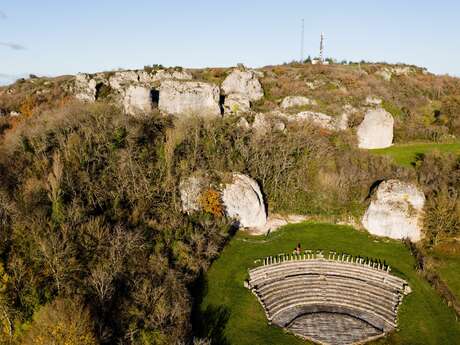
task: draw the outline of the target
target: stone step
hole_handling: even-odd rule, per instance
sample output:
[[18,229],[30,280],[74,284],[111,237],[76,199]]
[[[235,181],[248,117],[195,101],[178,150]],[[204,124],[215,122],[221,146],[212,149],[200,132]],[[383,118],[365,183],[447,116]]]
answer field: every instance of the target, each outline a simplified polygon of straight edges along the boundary
[[325,280],[318,277],[306,276],[296,276],[274,281],[257,289],[260,294],[268,294],[277,289],[280,288],[292,289],[301,286],[307,286],[318,283],[325,284],[334,284],[338,286],[352,287],[372,291],[375,295],[386,298],[393,296],[397,296],[400,294],[393,291],[387,290],[383,288],[360,281],[346,278],[337,278],[329,275]]
[[387,274],[383,275],[369,275],[368,272],[362,271],[358,269],[352,269],[340,267],[340,268],[316,266],[312,266],[308,267],[303,265],[277,267],[277,269],[268,271],[263,274],[255,276],[250,274],[250,281],[252,285],[261,285],[265,282],[271,280],[294,275],[306,275],[310,274],[323,275],[329,275],[345,277],[350,277],[357,280],[369,281],[381,285],[388,286],[394,289],[402,290],[404,285],[394,283]]
[[259,293],[259,295],[264,302],[268,304],[275,299],[279,299],[280,297],[294,294],[299,293],[319,294],[323,294],[327,295],[334,292],[339,291],[345,294],[359,294],[368,299],[375,302],[386,306],[390,308],[394,308],[399,304],[399,299],[397,295],[393,296],[389,298],[385,298],[378,296],[371,292],[363,290],[359,290],[354,288],[347,287],[343,285],[336,286],[332,285],[318,285],[310,285],[302,287],[290,288],[289,289],[281,288],[268,294],[263,293]]
[[274,273],[279,269],[283,270],[284,268],[291,267],[317,267],[321,269],[330,268],[330,267],[337,268],[342,271],[342,270],[357,271],[362,272],[371,277],[376,277],[380,279],[384,279],[397,285],[404,285],[405,281],[398,277],[392,275],[383,270],[380,270],[360,264],[350,263],[337,261],[319,260],[300,260],[298,261],[287,261],[282,263],[258,267],[250,270],[250,277],[254,279],[266,272]]
[[364,310],[368,312],[371,312],[380,317],[391,324],[395,324],[396,315],[393,311],[383,310],[380,308],[374,308],[366,303],[349,299],[344,299],[343,296],[336,296],[327,300],[322,300],[311,296],[309,297],[294,298],[292,299],[283,301],[279,303],[271,308],[267,308],[267,313],[271,319],[284,310],[291,308],[297,305],[313,304],[318,305],[324,304],[348,306],[348,307],[358,309]]

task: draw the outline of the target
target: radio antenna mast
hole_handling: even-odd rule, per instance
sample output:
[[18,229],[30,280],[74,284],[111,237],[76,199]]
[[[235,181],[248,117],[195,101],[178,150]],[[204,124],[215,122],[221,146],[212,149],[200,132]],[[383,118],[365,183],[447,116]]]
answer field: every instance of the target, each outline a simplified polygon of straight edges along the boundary
[[321,33],[320,40],[320,54],[319,59],[320,63],[323,63],[324,61],[324,35],[325,34]]
[[304,61],[304,19],[302,19],[301,22],[301,36],[300,53],[300,63],[303,63]]

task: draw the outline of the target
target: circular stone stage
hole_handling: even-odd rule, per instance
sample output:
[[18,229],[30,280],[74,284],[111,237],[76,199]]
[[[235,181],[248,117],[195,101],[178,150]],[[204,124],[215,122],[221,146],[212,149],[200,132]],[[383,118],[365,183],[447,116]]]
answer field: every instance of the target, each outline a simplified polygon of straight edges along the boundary
[[326,259],[321,252],[313,253],[307,250],[305,254],[297,255],[293,254],[289,255],[281,254],[275,257],[264,258],[262,266],[249,270],[249,279],[245,284],[255,294],[264,308],[269,323],[279,326],[296,335],[322,344],[339,345],[359,343],[380,337],[393,330],[397,325],[397,311],[404,295],[410,292],[407,282],[390,274],[390,268],[380,262],[356,258],[343,254],[338,256],[331,252]]

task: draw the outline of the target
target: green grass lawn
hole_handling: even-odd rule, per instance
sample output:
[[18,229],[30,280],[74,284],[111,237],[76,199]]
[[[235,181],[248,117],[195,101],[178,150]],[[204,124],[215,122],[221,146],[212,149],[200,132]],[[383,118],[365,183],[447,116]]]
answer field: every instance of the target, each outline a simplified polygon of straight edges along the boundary
[[381,155],[386,155],[392,157],[397,164],[404,166],[411,166],[411,163],[414,162],[415,158],[417,154],[425,154],[437,150],[441,152],[450,153],[455,153],[460,154],[460,142],[443,144],[437,143],[421,143],[401,144],[397,144],[385,149],[374,149],[370,152]]
[[440,248],[435,248],[431,255],[435,258],[436,266],[436,270],[440,277],[448,286],[450,291],[455,295],[456,298],[460,303],[460,245],[458,244],[452,245],[447,244],[447,248],[451,250],[447,250]]
[[438,268],[441,279],[445,281],[449,288],[452,293],[454,294],[458,301],[460,301],[460,256],[455,258],[443,258],[440,267]]
[[197,316],[208,328],[203,330],[203,335],[212,334],[216,344],[249,345],[284,345],[308,344],[306,342],[286,333],[274,326],[269,326],[261,306],[254,295],[242,285],[247,276],[247,269],[254,266],[254,260],[270,255],[291,251],[299,241],[304,249],[317,249],[343,251],[350,254],[368,256],[385,260],[393,267],[393,273],[402,277],[408,281],[413,291],[410,295],[405,297],[399,311],[399,331],[372,344],[406,344],[417,345],[460,344],[460,324],[456,321],[454,312],[445,305],[432,287],[414,271],[414,259],[401,242],[372,237],[366,233],[357,231],[350,227],[315,223],[304,223],[287,226],[267,237],[252,237],[239,232],[225,248],[219,258],[213,263],[204,280],[205,284],[203,300],[199,309],[202,313]]

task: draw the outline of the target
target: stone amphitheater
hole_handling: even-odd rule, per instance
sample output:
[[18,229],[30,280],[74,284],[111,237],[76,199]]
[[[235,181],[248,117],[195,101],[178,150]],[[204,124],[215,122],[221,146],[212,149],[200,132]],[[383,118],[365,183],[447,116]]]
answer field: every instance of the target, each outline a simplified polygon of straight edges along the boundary
[[373,260],[330,252],[327,257],[320,251],[306,251],[302,254],[281,254],[258,260],[260,266],[249,270],[249,278],[245,284],[257,297],[264,309],[269,323],[280,327],[301,337],[317,343],[335,345],[360,344],[383,336],[397,327],[397,311],[403,297],[411,291],[406,281],[391,274],[389,266],[379,260]]

